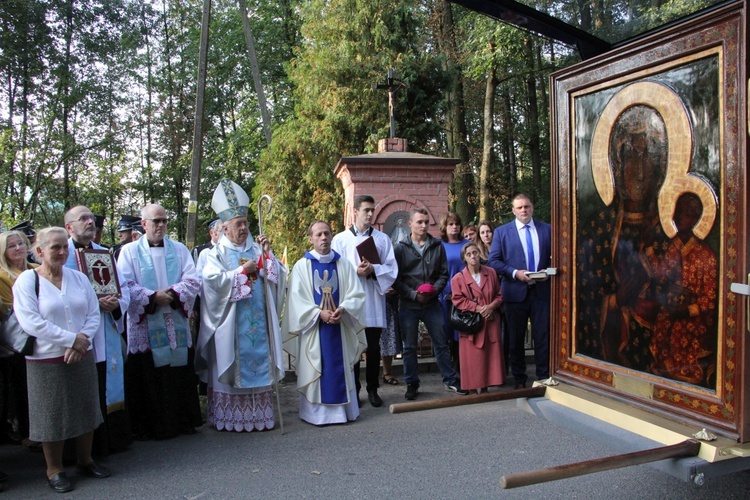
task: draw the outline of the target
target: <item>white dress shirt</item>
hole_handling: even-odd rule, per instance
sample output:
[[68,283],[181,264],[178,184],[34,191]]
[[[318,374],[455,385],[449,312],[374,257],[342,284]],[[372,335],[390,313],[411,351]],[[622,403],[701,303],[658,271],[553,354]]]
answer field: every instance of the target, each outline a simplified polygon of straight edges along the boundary
[[[524,252],[524,256],[527,262],[527,270],[532,269],[528,262],[528,253],[526,232],[531,231],[532,242],[534,254],[534,270],[539,270],[539,259],[540,255],[539,238],[534,223],[533,219],[529,222],[530,230],[526,228],[524,224],[516,218],[515,221],[516,225]],[[513,275],[514,277],[517,270],[514,270]]]

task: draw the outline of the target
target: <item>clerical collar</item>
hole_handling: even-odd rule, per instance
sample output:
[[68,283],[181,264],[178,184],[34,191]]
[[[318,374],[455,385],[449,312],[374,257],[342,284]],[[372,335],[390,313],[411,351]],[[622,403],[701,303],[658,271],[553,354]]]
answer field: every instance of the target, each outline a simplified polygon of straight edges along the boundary
[[247,241],[244,243],[240,245],[241,244],[235,244],[230,241],[229,246],[233,247],[233,249],[239,252],[244,252],[248,250],[248,245]]
[[153,243],[149,240],[147,240],[148,246],[153,248],[154,247],[164,247],[164,242],[163,240],[159,242]]
[[313,249],[308,252],[317,260],[321,263],[324,264],[331,262],[334,258],[335,255],[332,249],[329,253],[325,255],[322,255]]
[[242,244],[236,244],[231,241],[226,235],[222,235],[216,245],[221,244],[228,248],[242,253],[250,249],[252,242],[250,234],[247,240]]
[[90,249],[94,247],[90,241],[88,245],[84,245],[80,243],[73,239],[74,248],[77,249]]
[[356,236],[371,236],[371,235],[373,231],[373,227],[371,226],[363,233],[359,232],[355,225],[354,224],[350,227],[350,231]]

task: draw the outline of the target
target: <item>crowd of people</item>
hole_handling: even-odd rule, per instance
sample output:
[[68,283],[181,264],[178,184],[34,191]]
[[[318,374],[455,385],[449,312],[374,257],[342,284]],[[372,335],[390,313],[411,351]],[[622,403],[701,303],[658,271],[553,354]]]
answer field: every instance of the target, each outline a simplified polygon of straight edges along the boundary
[[[203,422],[198,392],[207,395],[206,421],[217,431],[260,431],[276,427],[273,392],[285,372],[285,350],[296,372],[300,419],[314,425],[339,424],[358,419],[361,403],[360,364],[364,354],[367,402],[381,408],[380,383],[399,385],[391,361],[402,353],[406,400],[415,400],[419,394],[418,344],[420,323],[425,325],[446,390],[459,394],[480,393],[504,384],[508,364],[517,389],[527,384],[524,351],[526,324],[531,319],[538,379],[548,378],[549,282],[537,276],[550,262],[550,225],[534,219],[531,199],[522,193],[513,199],[514,220],[496,229],[489,220],[464,228],[460,216],[449,211],[441,220],[439,240],[429,233],[430,213],[419,206],[410,211],[407,230],[391,237],[373,226],[377,200],[366,194],[353,199],[353,224],[334,236],[328,221],[313,221],[306,231],[311,249],[288,270],[275,255],[267,235],[250,235],[248,220],[249,195],[239,185],[226,178],[216,187],[211,206],[217,217],[209,223],[211,241],[190,253],[186,246],[168,237],[168,212],[157,203],[144,206],[139,217],[124,217],[117,226],[121,244],[111,250],[111,267],[100,260],[86,268],[81,263],[88,254],[103,250],[99,243],[103,220],[81,205],[66,212],[63,227],[48,227],[36,233],[13,230],[0,233],[0,294],[3,319],[12,314],[34,343],[29,353],[7,352],[2,359],[2,421],[27,447],[40,446],[46,459],[48,484],[57,493],[73,489],[63,465],[75,461],[77,474],[95,478],[109,477],[111,471],[97,461],[109,453],[127,449],[133,440],[164,439],[194,432]],[[457,330],[449,321],[451,308],[478,314],[482,325],[475,334]],[[117,291],[101,291],[83,271],[117,279]]]

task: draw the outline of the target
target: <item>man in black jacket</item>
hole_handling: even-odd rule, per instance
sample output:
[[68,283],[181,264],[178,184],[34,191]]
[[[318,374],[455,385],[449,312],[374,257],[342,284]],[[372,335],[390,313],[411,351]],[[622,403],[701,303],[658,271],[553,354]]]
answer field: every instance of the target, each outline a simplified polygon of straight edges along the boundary
[[394,251],[399,270],[398,277],[393,286],[400,296],[399,307],[399,321],[403,344],[404,377],[407,384],[406,399],[413,400],[417,397],[419,385],[417,350],[419,320],[424,323],[430,336],[437,364],[442,376],[446,389],[465,396],[469,392],[461,389],[457,373],[452,366],[443,328],[443,316],[438,297],[447,284],[449,279],[446,255],[443,245],[428,233],[429,215],[425,208],[413,208],[410,213],[409,226],[411,230],[410,238],[396,245]]

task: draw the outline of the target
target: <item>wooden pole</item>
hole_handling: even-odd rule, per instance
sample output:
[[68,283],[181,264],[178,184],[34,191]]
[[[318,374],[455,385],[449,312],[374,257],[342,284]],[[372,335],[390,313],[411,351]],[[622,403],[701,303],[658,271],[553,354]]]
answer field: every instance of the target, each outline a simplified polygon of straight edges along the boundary
[[700,440],[690,439],[677,444],[630,453],[548,468],[514,474],[500,477],[500,486],[507,489],[585,475],[587,474],[653,462],[670,458],[678,458],[694,456],[698,455],[701,445]]
[[191,168],[190,198],[188,206],[188,219],[186,245],[190,251],[194,248],[195,241],[200,185],[200,176],[202,156],[202,148],[204,105],[207,65],[207,55],[209,43],[209,32],[211,13],[211,0],[204,0],[203,7],[199,56],[199,62],[196,92],[196,106],[194,118],[194,125],[193,148]]
[[390,404],[389,411],[393,414],[442,408],[459,406],[514,399],[543,396],[547,388],[543,386],[529,388],[503,392],[498,392],[465,396],[461,397],[454,397],[410,403]]
[[254,84],[257,96],[265,138],[268,145],[270,145],[272,140],[272,133],[269,113],[266,99],[262,83],[261,75],[260,71],[251,28],[247,13],[246,3],[245,0],[238,0],[243,26]]

